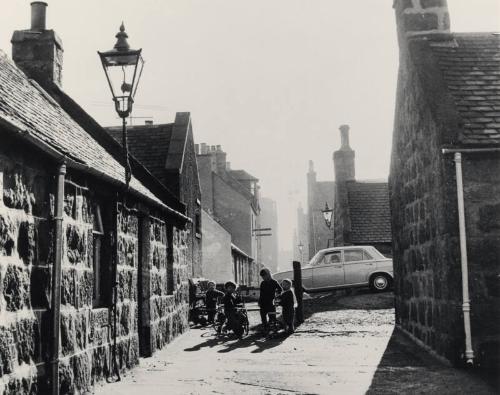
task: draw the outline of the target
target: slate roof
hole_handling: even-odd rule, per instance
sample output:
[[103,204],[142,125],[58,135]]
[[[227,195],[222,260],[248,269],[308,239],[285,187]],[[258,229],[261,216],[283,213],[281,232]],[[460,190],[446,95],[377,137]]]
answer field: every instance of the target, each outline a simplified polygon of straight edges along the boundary
[[[141,163],[159,180],[166,185],[168,184],[166,170],[176,170],[178,174],[182,171],[188,135],[190,128],[190,112],[177,112],[174,123],[150,125],[136,125],[127,127],[127,134],[130,153]],[[108,127],[106,129],[118,143],[122,144],[122,126],[116,127]]]
[[[30,79],[0,50],[0,118],[11,125],[15,125],[21,137],[25,134],[76,162],[89,167],[120,183],[124,184],[124,168],[110,153],[93,138],[70,116],[66,113],[58,103],[34,81]],[[132,177],[130,184],[131,189],[165,207],[167,206],[136,178]]]
[[[127,129],[128,142],[130,153],[140,162],[160,181],[165,181],[165,166],[173,128],[173,123],[168,124],[129,126]],[[117,142],[122,143],[122,127],[111,127],[106,129],[113,137]]]
[[249,181],[258,181],[259,179],[250,174],[244,170],[230,170],[229,173],[232,177],[238,180]]
[[436,41],[429,44],[432,51],[442,72],[445,83],[454,102],[460,118],[462,129],[458,138],[460,143],[470,145],[500,145],[500,35],[491,33],[452,33],[449,41]]
[[388,186],[388,182],[347,182],[348,194],[348,200],[351,224],[351,237],[350,242],[361,244],[359,243],[391,242],[392,238],[391,232],[389,199]]

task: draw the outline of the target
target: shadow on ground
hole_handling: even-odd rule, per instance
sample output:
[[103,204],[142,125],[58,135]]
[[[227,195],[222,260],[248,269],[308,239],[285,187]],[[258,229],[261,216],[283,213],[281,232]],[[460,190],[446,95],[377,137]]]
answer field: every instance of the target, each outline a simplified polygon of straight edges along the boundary
[[378,365],[370,386],[366,394],[371,395],[382,394],[386,395],[407,394],[472,394],[476,395],[487,394],[498,394],[498,388],[494,383],[480,378],[477,372],[450,367],[442,363],[416,344],[403,332],[395,328],[388,343],[385,351]]

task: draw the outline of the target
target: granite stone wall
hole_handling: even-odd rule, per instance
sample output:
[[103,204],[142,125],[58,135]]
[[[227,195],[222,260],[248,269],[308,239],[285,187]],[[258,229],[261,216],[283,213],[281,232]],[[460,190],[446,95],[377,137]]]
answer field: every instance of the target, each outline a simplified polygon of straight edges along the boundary
[[[60,390],[62,394],[91,392],[95,383],[114,374],[112,287],[115,280],[113,269],[116,261],[117,301],[117,335],[116,362],[120,370],[132,368],[138,363],[139,355],[149,355],[141,350],[139,340],[139,323],[143,335],[145,329],[153,346],[149,345],[149,354],[160,348],[188,327],[188,291],[187,278],[190,259],[187,246],[187,231],[169,224],[168,220],[148,216],[149,209],[135,202],[127,202],[128,209],[116,204],[109,187],[68,171],[64,194],[62,270],[61,277]],[[51,271],[54,257],[54,198],[56,165],[31,153],[27,147],[8,144],[8,140],[3,140],[5,151],[0,146],[0,392],[7,395],[47,393],[50,326]],[[94,241],[96,230],[101,232],[101,258],[99,275],[102,291],[100,299],[95,296]],[[140,317],[139,304],[150,307]],[[145,275],[151,287],[144,287],[143,279],[138,274]],[[101,208],[101,220],[96,220],[96,206]],[[95,192],[107,190],[111,195],[102,195]],[[45,169],[39,163],[46,163],[49,168]],[[144,225],[147,229],[145,239]]]
[[[151,246],[150,250],[151,262],[150,282],[151,290],[150,304],[151,320],[151,346],[152,352],[161,348],[175,337],[186,330],[188,326],[187,320],[188,314],[188,285],[187,280],[190,267],[187,257],[188,253],[187,238],[189,232],[178,230],[157,219],[151,219],[150,226],[150,234]],[[170,234],[172,239],[167,241]]]
[[[421,80],[416,69],[409,62],[400,73],[389,186],[390,194],[393,238],[396,304],[396,323],[410,334],[440,355],[455,363],[460,361],[464,352],[464,338],[462,304],[462,294],[455,169],[453,155],[442,155],[441,146],[451,144],[450,133],[444,127],[441,119],[427,103]],[[489,343],[488,339],[500,333],[499,295],[497,274],[500,267],[500,209],[499,178],[500,160],[498,156],[464,155],[464,188],[469,267],[473,345],[477,355]]]
[[8,140],[3,140],[2,144],[7,150],[0,151],[0,392],[4,394],[27,394],[41,392],[40,383],[37,378],[38,370],[43,369],[44,361],[48,352],[47,345],[42,343],[41,338],[47,334],[46,310],[50,302],[50,266],[53,255],[50,221],[51,205],[51,179],[45,169],[34,161],[25,160],[15,154],[19,151],[9,145]]

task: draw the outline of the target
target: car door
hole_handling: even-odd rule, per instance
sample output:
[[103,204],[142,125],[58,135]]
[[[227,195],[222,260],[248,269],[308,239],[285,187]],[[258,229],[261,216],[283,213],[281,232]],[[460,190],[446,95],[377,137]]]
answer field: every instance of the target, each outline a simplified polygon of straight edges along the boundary
[[313,288],[313,281],[312,277],[313,269],[311,265],[306,265],[306,266],[302,268],[301,273],[302,271],[302,285],[305,289],[309,289]]
[[312,269],[313,286],[315,289],[322,288],[327,288],[339,286],[344,284],[344,271],[342,259],[342,250],[335,250],[333,251],[329,251],[324,254],[322,258],[315,263]]
[[363,247],[358,249],[350,249],[344,250],[344,261],[345,281],[346,285],[351,284],[355,284],[366,283],[368,280],[368,275],[375,267],[375,260]]

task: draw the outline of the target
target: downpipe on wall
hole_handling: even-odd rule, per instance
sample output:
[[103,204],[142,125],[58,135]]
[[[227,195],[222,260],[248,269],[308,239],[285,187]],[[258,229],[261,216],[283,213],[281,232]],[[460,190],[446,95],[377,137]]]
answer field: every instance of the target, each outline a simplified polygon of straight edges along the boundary
[[472,339],[470,317],[471,306],[470,306],[468,264],[467,250],[464,203],[463,188],[462,161],[462,155],[459,151],[454,154],[455,169],[456,171],[457,197],[458,207],[459,231],[461,261],[462,283],[463,302],[462,307],[464,320],[465,342],[465,357],[467,365],[473,365],[474,361],[474,353],[472,347]]
[[461,261],[462,286],[463,300],[462,308],[464,319],[465,343],[465,358],[467,365],[474,365],[474,352],[472,346],[472,338],[470,318],[470,313],[471,309],[469,291],[469,284],[468,263],[467,250],[464,201],[463,187],[462,158],[462,153],[487,153],[500,152],[500,148],[476,148],[448,149],[442,149],[442,154],[454,154],[454,158],[456,174],[457,194],[459,225],[459,233]]
[[50,393],[53,395],[59,395],[59,347],[60,325],[61,284],[62,245],[63,229],[63,222],[64,190],[66,170],[66,165],[64,162],[58,166],[57,183],[55,215],[54,219],[55,223],[55,253],[54,262],[52,268],[52,282],[51,313],[50,374]]

